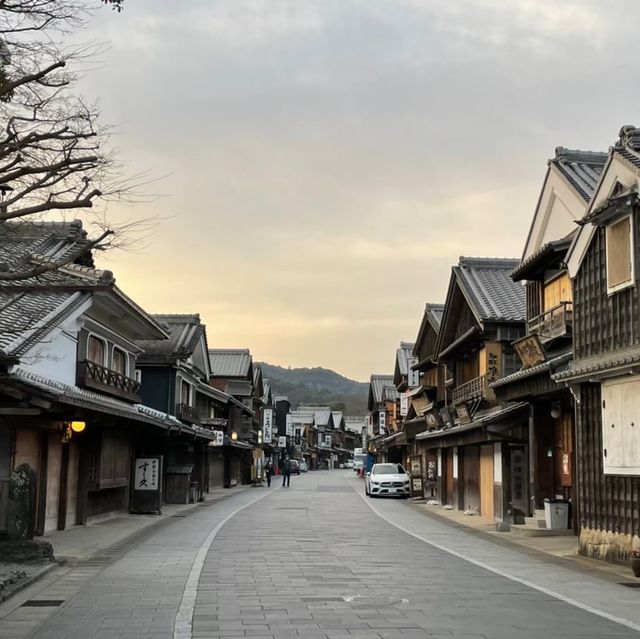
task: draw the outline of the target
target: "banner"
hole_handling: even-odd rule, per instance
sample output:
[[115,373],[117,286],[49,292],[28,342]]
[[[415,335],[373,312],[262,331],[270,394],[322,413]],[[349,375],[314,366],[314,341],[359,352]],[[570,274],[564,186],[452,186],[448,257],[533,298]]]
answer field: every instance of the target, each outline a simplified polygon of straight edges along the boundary
[[287,414],[286,417],[286,436],[293,436],[293,425],[292,418],[291,414]]
[[263,439],[264,443],[270,444],[272,443],[273,427],[273,409],[268,408],[263,411]]
[[418,357],[411,357],[407,359],[408,369],[408,384],[409,388],[416,388],[420,385],[419,376],[419,370],[412,370],[412,367],[418,363]]
[[295,430],[295,444],[296,446],[300,446],[301,444],[301,429],[297,428]]
[[134,491],[158,491],[160,479],[160,457],[151,457],[149,458],[137,458],[135,462]]
[[406,417],[408,413],[409,403],[409,397],[405,394],[401,394],[400,397],[400,416],[402,417]]
[[383,410],[379,412],[379,434],[382,435],[386,433],[386,411]]

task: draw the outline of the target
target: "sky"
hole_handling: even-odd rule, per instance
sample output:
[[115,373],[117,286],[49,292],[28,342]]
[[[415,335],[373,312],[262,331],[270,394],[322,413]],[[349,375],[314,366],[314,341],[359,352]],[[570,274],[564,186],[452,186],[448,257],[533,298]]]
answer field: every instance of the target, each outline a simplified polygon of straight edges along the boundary
[[520,257],[548,160],[557,146],[606,151],[624,124],[639,124],[640,85],[635,78],[640,45],[635,31],[640,15],[638,0],[552,0],[153,0],[126,0],[122,14],[100,8],[88,26],[85,37],[109,43],[98,67],[83,77],[81,88],[86,97],[100,99],[104,120],[117,126],[113,141],[131,174],[144,171],[161,179],[148,189],[162,196],[130,208],[110,207],[113,220],[154,217],[158,223],[142,248],[113,252],[100,259],[100,266],[113,270],[121,288],[151,313],[201,313],[210,347],[249,347],[255,359],[285,366],[322,366],[365,382],[371,373],[392,373],[399,341],[415,341],[425,302],[444,302],[451,268],[460,255]]

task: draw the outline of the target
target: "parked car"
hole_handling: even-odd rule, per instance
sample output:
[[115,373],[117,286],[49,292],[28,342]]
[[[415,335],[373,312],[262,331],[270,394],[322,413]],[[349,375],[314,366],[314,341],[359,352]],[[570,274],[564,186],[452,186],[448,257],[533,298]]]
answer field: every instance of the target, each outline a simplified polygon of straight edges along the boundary
[[344,468],[349,469],[353,468],[354,467],[354,463],[353,460],[348,460],[344,462]]
[[365,475],[365,492],[369,497],[384,496],[392,496],[409,497],[410,493],[410,482],[408,474],[402,465],[393,463],[381,463],[374,464],[370,472]]
[[298,459],[296,460],[298,463],[300,472],[304,473],[308,472],[308,465],[305,459]]
[[290,473],[300,475],[300,466],[298,460],[294,459],[290,459]]

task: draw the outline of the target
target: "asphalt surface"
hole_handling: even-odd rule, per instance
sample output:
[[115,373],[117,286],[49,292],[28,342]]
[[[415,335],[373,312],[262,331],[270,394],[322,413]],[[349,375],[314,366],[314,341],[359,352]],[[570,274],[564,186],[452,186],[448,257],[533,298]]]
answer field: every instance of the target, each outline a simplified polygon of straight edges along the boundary
[[[51,639],[98,637],[109,639],[152,638],[293,637],[334,639],[349,637],[480,639],[626,638],[640,636],[640,592],[484,540],[419,513],[405,501],[363,498],[363,483],[350,471],[318,471],[291,479],[291,488],[282,488],[276,477],[270,490],[256,487],[185,517],[178,518],[106,566],[77,565],[40,592],[37,598],[63,601],[60,605],[37,612],[42,616],[40,628],[29,636]],[[20,637],[20,615],[13,620],[15,628],[0,626],[2,637]]]

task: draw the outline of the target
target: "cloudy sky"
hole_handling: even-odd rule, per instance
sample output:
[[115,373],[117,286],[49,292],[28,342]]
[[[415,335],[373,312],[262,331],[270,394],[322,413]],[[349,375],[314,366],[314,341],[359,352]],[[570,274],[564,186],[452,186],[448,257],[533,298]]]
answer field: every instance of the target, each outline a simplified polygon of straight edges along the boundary
[[547,164],[556,146],[606,151],[623,123],[639,124],[640,84],[636,81],[638,0],[564,0],[286,0],[126,0],[124,13],[98,10],[86,36],[110,43],[102,66],[83,80],[83,93],[101,99],[105,120],[119,126],[114,142],[131,168],[166,177],[152,188],[165,197],[112,215],[163,218],[146,250],[112,253],[102,265],[115,271],[120,286],[150,312],[199,312],[206,323],[210,347],[250,347],[256,359],[287,366],[324,366],[363,381],[373,372],[392,372],[398,341],[415,339],[425,302],[443,302],[451,266],[460,255],[519,257]]

